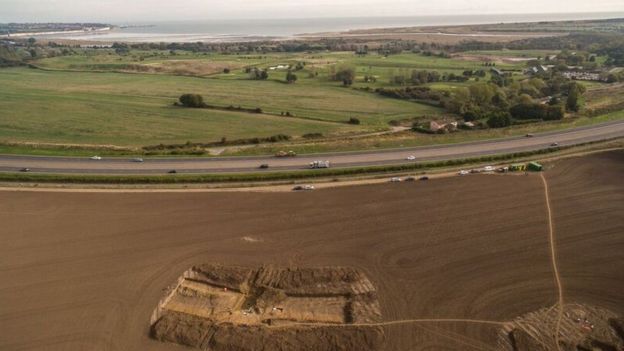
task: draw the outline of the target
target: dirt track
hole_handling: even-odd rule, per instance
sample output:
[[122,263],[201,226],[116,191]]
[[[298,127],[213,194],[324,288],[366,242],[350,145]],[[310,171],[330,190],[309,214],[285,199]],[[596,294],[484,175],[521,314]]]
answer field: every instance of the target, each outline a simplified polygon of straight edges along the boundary
[[[504,322],[523,314],[557,304],[558,293],[553,274],[542,180],[538,175],[507,177],[485,175],[439,179],[423,182],[343,187],[304,193],[92,193],[0,192],[0,350],[186,350],[177,346],[159,343],[148,338],[149,318],[163,291],[188,267],[206,262],[247,265],[278,264],[354,266],[366,273],[377,288],[384,322],[418,319],[422,322],[385,325],[387,350],[495,350],[498,324],[467,323],[462,319]],[[620,151],[556,162],[547,173],[556,237],[558,263],[566,302],[588,303],[624,315],[624,221],[621,214],[624,209],[624,153]]]

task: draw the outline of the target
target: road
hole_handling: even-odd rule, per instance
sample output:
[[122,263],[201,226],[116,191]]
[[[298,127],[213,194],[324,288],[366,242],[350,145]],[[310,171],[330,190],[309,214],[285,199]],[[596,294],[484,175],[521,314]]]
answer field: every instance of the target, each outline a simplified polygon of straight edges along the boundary
[[[280,158],[267,156],[249,157],[187,158],[150,158],[141,163],[133,161],[129,158],[105,158],[101,160],[92,160],[88,158],[68,157],[53,157],[0,155],[0,172],[16,172],[27,167],[33,172],[39,173],[80,174],[163,174],[175,169],[178,173],[214,173],[227,172],[231,173],[257,171],[289,171],[306,169],[308,164],[315,160],[329,160],[333,168],[400,164],[404,163],[465,158],[536,150],[549,148],[555,141],[560,147],[620,137],[624,137],[624,119],[613,122],[553,132],[539,133],[531,137],[519,137],[454,144],[369,151],[301,155],[296,157]],[[258,170],[260,164],[268,164],[271,168],[264,170]],[[416,161],[406,161],[407,157],[412,155],[416,157]]]

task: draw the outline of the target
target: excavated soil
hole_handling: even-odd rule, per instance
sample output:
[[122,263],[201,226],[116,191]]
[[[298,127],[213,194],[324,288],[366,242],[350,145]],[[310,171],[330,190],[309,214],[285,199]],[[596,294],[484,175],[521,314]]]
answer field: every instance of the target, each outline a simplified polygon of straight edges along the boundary
[[[379,350],[500,350],[500,330],[512,320],[557,305],[558,293],[553,274],[544,192],[539,174],[524,176],[475,175],[413,182],[332,188],[302,193],[95,193],[0,192],[0,350],[190,350],[175,343],[161,342],[150,337],[150,316],[169,288],[188,268],[215,261],[228,267],[351,267],[365,275],[376,289],[383,322],[418,319],[412,322],[382,325],[384,340]],[[618,151],[559,161],[549,166],[544,175],[549,183],[557,261],[566,305],[577,305],[609,311],[618,317],[608,323],[621,336],[624,306],[624,152]],[[323,349],[335,335],[323,332],[307,335],[288,329],[312,348]],[[240,333],[224,330],[210,342],[237,347]],[[360,343],[359,327],[350,338],[342,337],[343,349],[354,349],[349,340]],[[279,349],[276,335],[265,340],[266,350]]]
[[342,267],[294,268],[262,267],[258,269],[216,265],[200,265],[187,270],[167,292],[151,316],[151,336],[156,340],[175,343],[207,350],[379,350],[383,341],[383,328],[368,324],[382,321],[375,290],[368,278],[356,270]]
[[[501,350],[522,351],[557,350],[557,341],[562,350],[584,350],[601,351],[620,350],[624,349],[624,340],[619,329],[623,320],[618,318],[616,314],[608,310],[592,306],[576,304],[565,304],[559,321],[559,306],[553,306],[523,315],[506,324],[500,334],[499,343]],[[558,330],[559,339],[555,340],[555,330]]]

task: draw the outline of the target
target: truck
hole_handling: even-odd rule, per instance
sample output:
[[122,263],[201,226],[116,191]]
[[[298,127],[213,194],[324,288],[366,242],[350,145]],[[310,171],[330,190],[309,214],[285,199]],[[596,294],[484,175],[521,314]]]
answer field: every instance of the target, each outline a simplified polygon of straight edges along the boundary
[[317,161],[310,162],[309,167],[313,169],[326,168],[330,168],[330,162],[328,161],[315,160]]
[[527,166],[528,170],[536,172],[539,172],[543,170],[543,166],[540,164],[536,162],[529,162]]

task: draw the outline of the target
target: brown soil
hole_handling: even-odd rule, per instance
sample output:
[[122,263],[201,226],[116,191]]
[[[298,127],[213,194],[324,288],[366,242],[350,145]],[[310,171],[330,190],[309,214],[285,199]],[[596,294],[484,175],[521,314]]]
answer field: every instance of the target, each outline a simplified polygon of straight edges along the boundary
[[[376,288],[384,322],[419,319],[411,322],[380,325],[386,338],[380,350],[497,350],[501,326],[482,321],[507,322],[558,303],[558,293],[553,274],[543,185],[539,176],[476,176],[433,179],[428,182],[364,185],[317,190],[313,192],[231,193],[126,193],[0,192],[0,350],[183,350],[189,348],[149,339],[150,315],[168,288],[187,268],[207,262],[219,262],[229,266],[321,267],[326,266],[353,267],[367,276]],[[620,320],[624,314],[624,182],[624,152],[618,151],[558,161],[546,170],[554,222],[556,252],[565,305],[576,304],[609,310]],[[223,332],[214,342],[235,346],[241,336]],[[301,336],[317,349],[325,347],[327,336]]]
[[374,288],[368,279],[357,270],[346,268],[286,268],[264,267],[257,269],[211,265],[202,265],[185,271],[174,286],[165,295],[156,308],[151,319],[151,336],[157,340],[177,343],[197,348],[215,350],[333,350],[378,350],[383,343],[383,329],[379,326],[366,324],[381,322],[379,306]]
[[[562,350],[621,350],[624,346],[624,338],[618,336],[617,329],[618,318],[616,314],[607,310],[586,305],[574,304],[566,304],[563,310],[563,316],[559,330],[559,344]],[[508,323],[502,328],[499,340],[500,350],[519,351],[552,350],[558,349],[552,331],[556,328],[558,313],[558,305],[536,311],[519,317]]]

